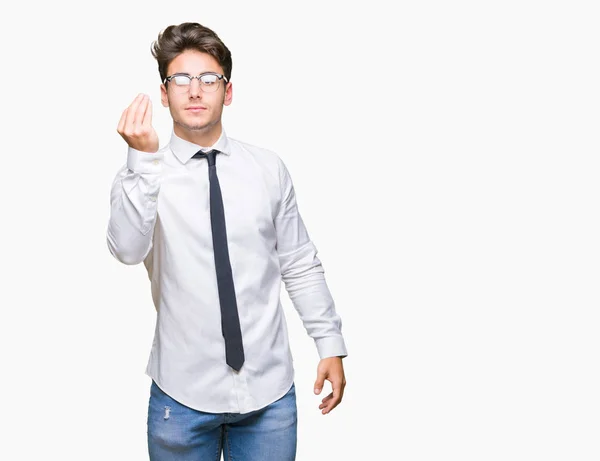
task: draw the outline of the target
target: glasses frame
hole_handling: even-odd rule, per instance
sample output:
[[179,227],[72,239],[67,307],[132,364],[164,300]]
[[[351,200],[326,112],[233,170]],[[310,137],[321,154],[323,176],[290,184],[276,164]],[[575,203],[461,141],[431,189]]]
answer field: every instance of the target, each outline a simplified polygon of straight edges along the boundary
[[[194,78],[198,79],[200,84],[200,88],[204,93],[205,91],[202,86],[201,77],[205,75],[214,75],[219,79],[217,81],[224,80],[227,85],[229,79],[222,74],[214,72],[204,72],[196,76],[192,76],[186,73],[176,73],[166,77],[162,82],[168,87],[167,83],[170,83],[173,78],[177,76],[185,76],[190,78],[190,83],[187,89],[189,92],[189,88],[191,88],[191,82]],[[217,88],[215,92],[219,89]]]

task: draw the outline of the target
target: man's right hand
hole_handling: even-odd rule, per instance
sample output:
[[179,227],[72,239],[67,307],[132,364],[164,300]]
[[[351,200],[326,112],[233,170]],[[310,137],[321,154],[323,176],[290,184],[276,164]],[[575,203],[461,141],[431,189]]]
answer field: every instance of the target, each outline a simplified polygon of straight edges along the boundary
[[130,147],[140,151],[151,153],[157,152],[159,148],[159,143],[158,136],[152,125],[152,104],[148,95],[143,94],[139,94],[130,105],[123,113],[119,122],[117,130]]

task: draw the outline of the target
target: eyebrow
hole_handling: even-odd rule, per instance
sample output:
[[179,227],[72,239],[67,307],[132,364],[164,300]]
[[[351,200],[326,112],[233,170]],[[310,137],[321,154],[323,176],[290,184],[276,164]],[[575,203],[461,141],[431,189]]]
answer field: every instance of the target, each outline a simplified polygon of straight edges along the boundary
[[[214,71],[207,71],[203,72],[199,73],[201,74],[196,74],[198,75],[211,74],[215,74],[222,75],[218,72]],[[191,74],[190,73],[182,72],[176,72],[170,75],[184,75],[191,76]]]

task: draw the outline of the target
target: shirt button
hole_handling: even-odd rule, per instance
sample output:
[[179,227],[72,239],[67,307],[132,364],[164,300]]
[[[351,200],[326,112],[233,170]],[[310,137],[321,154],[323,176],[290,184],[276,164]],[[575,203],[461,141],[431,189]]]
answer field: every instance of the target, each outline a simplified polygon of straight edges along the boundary
[[155,159],[155,161],[154,159],[152,163],[155,165],[158,165],[159,164],[159,160]]
[[156,201],[156,196],[150,196],[150,200],[152,201]]

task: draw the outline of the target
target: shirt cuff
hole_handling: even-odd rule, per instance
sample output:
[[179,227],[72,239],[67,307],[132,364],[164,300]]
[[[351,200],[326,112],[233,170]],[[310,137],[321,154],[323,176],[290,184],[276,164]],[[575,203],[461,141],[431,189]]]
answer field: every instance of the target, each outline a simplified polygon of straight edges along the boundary
[[164,159],[164,153],[159,150],[157,153],[152,153],[140,151],[130,147],[128,147],[127,164],[128,169],[140,174],[159,174],[161,170],[162,162]]
[[327,337],[316,339],[315,342],[318,352],[320,359],[338,356],[343,357],[347,357],[347,352],[345,344],[343,337],[339,336],[333,336],[331,337]]

